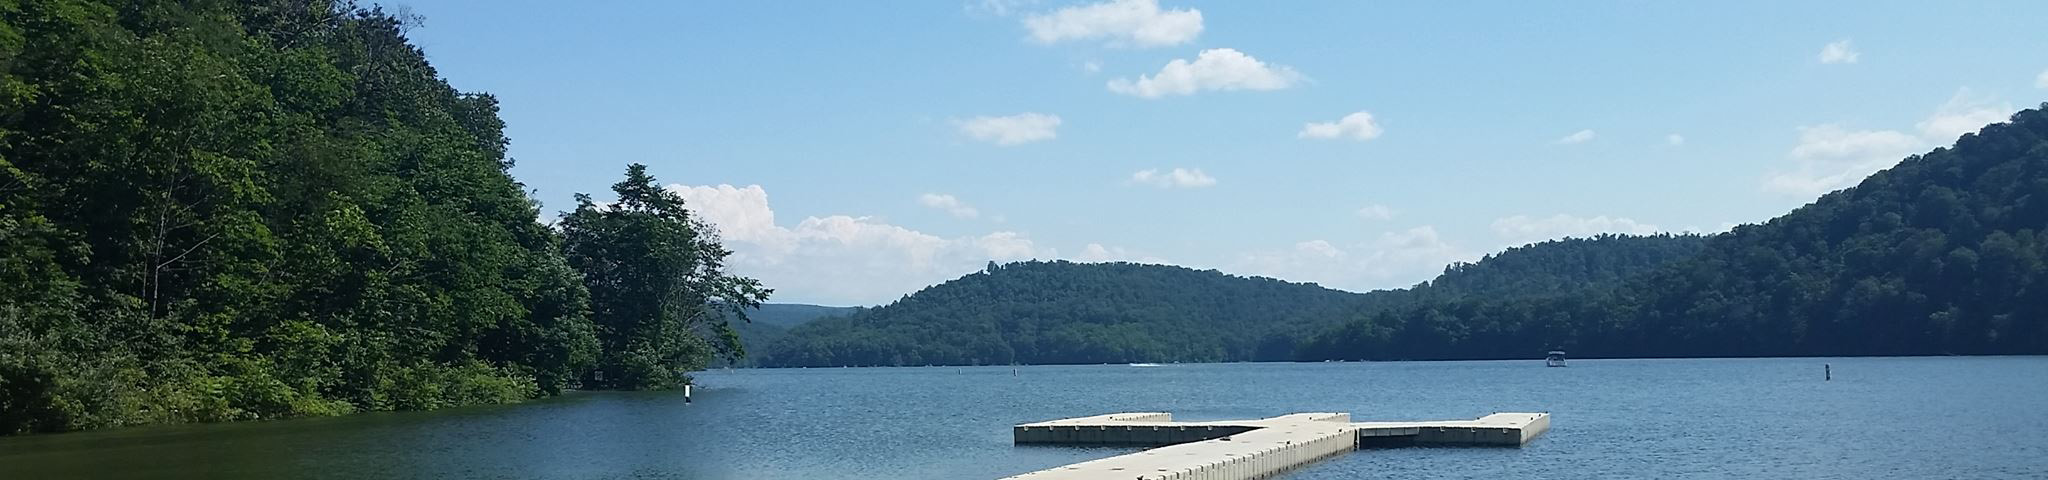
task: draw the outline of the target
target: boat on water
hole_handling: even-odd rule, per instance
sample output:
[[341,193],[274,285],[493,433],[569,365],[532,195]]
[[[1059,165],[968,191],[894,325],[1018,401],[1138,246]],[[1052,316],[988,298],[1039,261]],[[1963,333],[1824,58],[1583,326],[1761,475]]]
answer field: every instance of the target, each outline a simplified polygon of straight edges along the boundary
[[1547,367],[1566,367],[1565,358],[1566,352],[1559,350],[1549,351],[1545,359],[1545,363]]
[[1129,366],[1134,367],[1158,367],[1162,365],[1155,363],[1130,363]]

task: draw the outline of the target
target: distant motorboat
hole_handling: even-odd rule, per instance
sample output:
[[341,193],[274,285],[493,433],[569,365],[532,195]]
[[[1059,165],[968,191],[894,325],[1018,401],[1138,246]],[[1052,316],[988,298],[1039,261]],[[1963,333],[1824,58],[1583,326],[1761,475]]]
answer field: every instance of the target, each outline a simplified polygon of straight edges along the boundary
[[1548,353],[1545,360],[1546,367],[1566,367],[1565,358],[1566,352],[1559,350],[1555,350]]
[[1129,366],[1134,367],[1158,367],[1162,365],[1155,363],[1130,363]]

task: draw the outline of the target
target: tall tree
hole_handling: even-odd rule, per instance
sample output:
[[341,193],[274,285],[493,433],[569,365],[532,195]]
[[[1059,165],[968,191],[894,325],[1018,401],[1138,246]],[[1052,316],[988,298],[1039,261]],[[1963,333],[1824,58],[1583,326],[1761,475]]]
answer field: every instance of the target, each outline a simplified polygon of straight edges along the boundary
[[726,273],[723,262],[731,252],[722,246],[713,229],[690,215],[681,196],[660,187],[642,164],[632,164],[627,170],[625,179],[611,187],[618,198],[613,203],[597,204],[588,195],[578,194],[576,210],[564,216],[559,226],[564,238],[564,252],[570,264],[582,272],[592,300],[592,315],[603,352],[596,369],[585,379],[585,385],[607,388],[640,389],[670,388],[685,380],[682,373],[703,367],[717,355],[733,361],[745,354],[727,318],[746,321],[746,309],[756,308],[772,293],[756,280]]

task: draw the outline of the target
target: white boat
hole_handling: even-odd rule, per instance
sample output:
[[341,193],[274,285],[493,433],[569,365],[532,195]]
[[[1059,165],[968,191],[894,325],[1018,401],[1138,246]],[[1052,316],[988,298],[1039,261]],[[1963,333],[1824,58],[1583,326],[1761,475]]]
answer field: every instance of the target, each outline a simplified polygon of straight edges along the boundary
[[1129,366],[1134,367],[1158,367],[1162,365],[1155,363],[1130,363]]
[[1555,350],[1548,353],[1545,360],[1546,367],[1566,367],[1565,358],[1566,352],[1559,350]]

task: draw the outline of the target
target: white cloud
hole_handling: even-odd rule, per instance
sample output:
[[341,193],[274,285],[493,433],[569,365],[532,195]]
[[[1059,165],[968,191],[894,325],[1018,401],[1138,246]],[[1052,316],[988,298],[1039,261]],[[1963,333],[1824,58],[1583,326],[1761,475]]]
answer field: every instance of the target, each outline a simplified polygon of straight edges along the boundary
[[1924,138],[1936,144],[1949,144],[1965,133],[1974,132],[1989,124],[2006,121],[2018,109],[2008,103],[1996,103],[1988,99],[1973,97],[1969,89],[1960,90],[1926,119],[1915,125]]
[[916,290],[981,269],[986,262],[1058,257],[1056,249],[1041,248],[1021,233],[1000,231],[978,236],[946,238],[882,222],[874,218],[839,215],[806,218],[793,226],[778,225],[764,189],[757,185],[744,187],[671,185],[667,188],[683,196],[690,211],[718,228],[725,246],[735,251],[727,263],[734,273],[757,278],[776,290],[776,300],[845,305],[883,303]]
[[1518,215],[1496,219],[1492,224],[1493,231],[1512,246],[1566,237],[1588,237],[1604,233],[1646,235],[1661,231],[1657,226],[1638,222],[1630,218],[1601,216],[1585,217],[1560,214],[1545,218]]
[[1365,111],[1360,111],[1343,116],[1338,122],[1316,123],[1307,123],[1298,134],[1298,138],[1313,139],[1335,139],[1342,138],[1362,141],[1374,139],[1380,136],[1383,130],[1376,122],[1372,114]]
[[1765,179],[1764,188],[1769,191],[1796,196],[1811,196],[1852,185],[1870,174],[1890,166],[1907,156],[1924,149],[1926,145],[1919,137],[1892,130],[1850,130],[1838,124],[1799,127],[1800,139],[1789,155],[1794,164],[1792,169],[1770,173]]
[[1555,144],[1568,145],[1584,143],[1594,139],[1597,134],[1592,130],[1588,129],[1584,129],[1560,138],[1554,141]]
[[919,203],[924,206],[945,211],[953,216],[960,218],[976,218],[980,214],[977,209],[949,194],[926,193],[919,196]]
[[1361,208],[1354,213],[1361,218],[1368,220],[1388,220],[1394,217],[1396,213],[1394,210],[1384,205],[1376,204],[1372,204]]
[[1057,129],[1063,121],[1056,115],[1027,112],[1014,115],[993,117],[987,116],[980,116],[957,122],[960,132],[975,140],[991,142],[1001,146],[1011,146],[1057,138]]
[[1350,245],[1341,245],[1321,239],[1298,242],[1290,248],[1258,251],[1242,255],[1232,266],[1232,270],[1295,281],[1309,281],[1335,288],[1358,291],[1409,286],[1433,278],[1452,262],[1473,260],[1476,256],[1444,241],[1432,226],[1419,226],[1402,231],[1383,233],[1374,239]]
[[1227,48],[1202,50],[1193,62],[1182,59],[1174,59],[1153,76],[1140,76],[1135,81],[1123,78],[1112,79],[1106,86],[1113,92],[1147,98],[1158,98],[1170,95],[1189,95],[1206,90],[1228,91],[1233,90],[1274,90],[1292,87],[1303,80],[1303,76],[1286,66],[1266,63],[1236,50]]
[[2038,88],[2048,89],[2048,70],[2044,70],[2035,78],[2035,86]]
[[1857,63],[1860,57],[1860,52],[1855,50],[1850,40],[1844,39],[1826,44],[1819,54],[1819,61],[1825,64],[1852,64]]
[[1676,133],[1666,135],[1666,144],[1670,146],[1682,146],[1686,141],[1685,137]]
[[1099,73],[1102,69],[1102,64],[1098,61],[1091,60],[1082,62],[1080,65],[1081,70],[1088,74],[1092,74]]
[[1925,151],[1932,147],[1951,143],[1962,134],[1975,131],[1988,124],[2004,121],[2017,109],[2010,104],[1973,97],[1968,89],[1961,89],[1927,118],[1915,124],[1916,134],[1893,130],[1853,130],[1836,123],[1799,127],[1799,142],[1788,154],[1792,167],[1766,174],[1763,186],[1766,191],[1796,196],[1813,196],[1853,185],[1871,174],[1894,165],[1905,157]]
[[1045,45],[1063,41],[1104,39],[1114,46],[1156,47],[1183,44],[1193,40],[1203,31],[1203,19],[1200,11],[1193,9],[1162,10],[1156,0],[1112,0],[1101,3],[1065,7],[1050,13],[1025,18],[1023,22],[1029,31],[1032,39]]
[[1131,181],[1138,184],[1155,186],[1161,188],[1199,188],[1213,186],[1218,181],[1198,168],[1194,169],[1175,168],[1170,171],[1162,172],[1157,169],[1149,169],[1138,171],[1132,174]]

